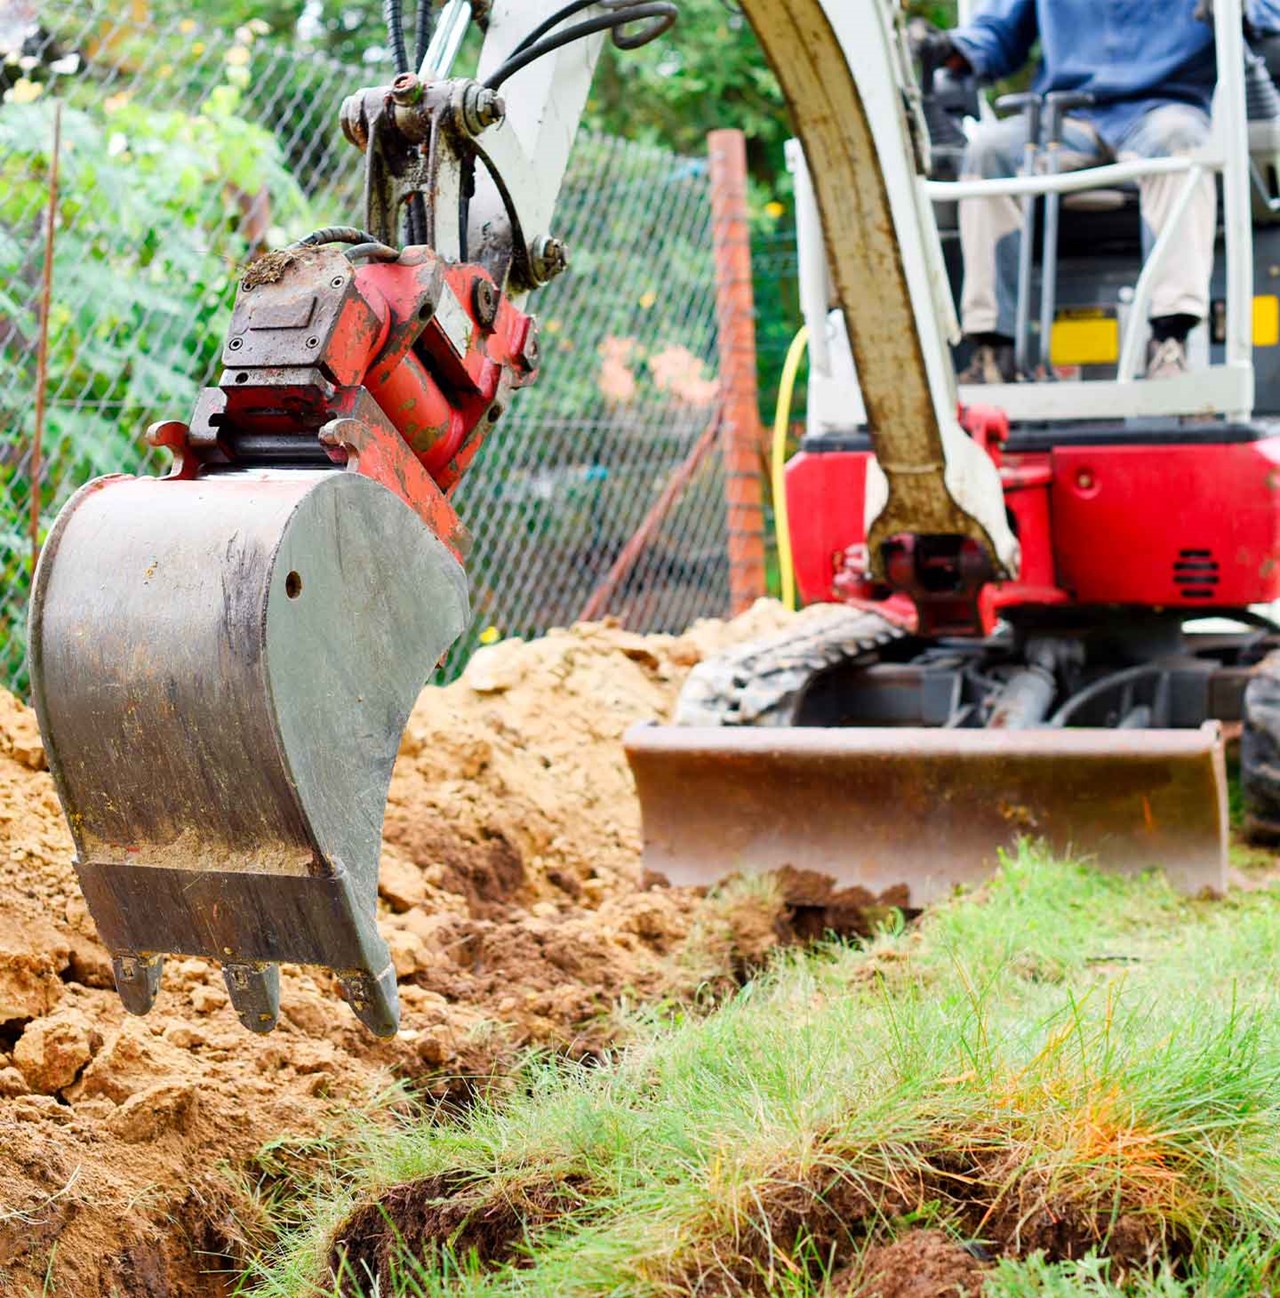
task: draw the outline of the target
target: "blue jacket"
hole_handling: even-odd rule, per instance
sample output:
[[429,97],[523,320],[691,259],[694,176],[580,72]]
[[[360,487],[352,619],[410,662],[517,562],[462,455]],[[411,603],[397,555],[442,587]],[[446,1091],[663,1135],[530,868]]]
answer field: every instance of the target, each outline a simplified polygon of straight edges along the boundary
[[[1194,17],[1197,0],[989,0],[969,25],[952,32],[953,40],[981,78],[998,79],[1014,73],[1026,62],[1039,38],[1042,60],[1033,86],[1037,91],[1080,90],[1094,94],[1097,106],[1075,114],[1090,119],[1106,143],[1113,146],[1153,107],[1173,100],[1209,108],[1216,78],[1212,27]],[[1280,0],[1245,0],[1249,22],[1260,32],[1280,31]]]

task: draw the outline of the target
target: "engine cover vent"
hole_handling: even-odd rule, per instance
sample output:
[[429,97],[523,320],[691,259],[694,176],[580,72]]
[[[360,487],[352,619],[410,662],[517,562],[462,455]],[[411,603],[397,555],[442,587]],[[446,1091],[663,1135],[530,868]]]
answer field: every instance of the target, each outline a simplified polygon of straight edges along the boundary
[[1173,564],[1173,580],[1183,599],[1201,601],[1212,600],[1216,594],[1220,579],[1219,565],[1211,550],[1183,548]]

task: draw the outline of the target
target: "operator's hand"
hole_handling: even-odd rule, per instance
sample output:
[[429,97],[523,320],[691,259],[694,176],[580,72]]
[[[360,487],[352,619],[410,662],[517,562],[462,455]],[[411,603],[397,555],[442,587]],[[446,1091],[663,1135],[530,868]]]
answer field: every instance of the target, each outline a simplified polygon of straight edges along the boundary
[[924,64],[935,68],[944,67],[959,74],[966,74],[972,71],[969,61],[953,42],[949,33],[941,30],[925,19],[915,18],[910,21],[907,29],[908,39],[913,55]]

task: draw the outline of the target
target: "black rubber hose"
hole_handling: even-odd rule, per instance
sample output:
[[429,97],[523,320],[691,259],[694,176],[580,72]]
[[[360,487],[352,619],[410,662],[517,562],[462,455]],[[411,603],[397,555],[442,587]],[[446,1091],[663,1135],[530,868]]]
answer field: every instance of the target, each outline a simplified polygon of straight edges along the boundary
[[[418,0],[416,11],[414,72],[421,68],[434,31],[436,18],[435,0]],[[426,243],[427,216],[425,202],[422,194],[414,194],[409,199],[405,209],[404,230],[404,243],[410,246],[420,246]],[[396,13],[396,20],[400,22],[400,8],[398,0],[386,0],[389,9],[394,6]],[[408,70],[408,58],[405,54],[405,67],[401,71]],[[402,46],[404,39],[401,25],[400,39]],[[389,27],[392,20],[388,17]]]
[[415,193],[410,196],[405,204],[404,229],[404,238],[407,246],[423,246],[426,242],[427,215],[424,196],[420,193]]
[[400,251],[378,241],[370,241],[347,248],[345,255],[352,260],[363,259],[382,261],[394,261],[399,259]]
[[508,60],[523,51],[572,16],[595,4],[598,0],[572,0],[572,2],[563,6],[526,35],[514,48],[508,56]]
[[290,247],[312,247],[332,243],[358,244],[379,242],[374,235],[357,227],[349,226],[329,226],[317,230],[295,241]]
[[[679,12],[675,2],[669,2],[661,6],[662,13],[651,15],[656,19],[650,25],[631,35],[626,35],[625,26],[648,16],[635,11],[628,16],[621,16],[611,30],[612,44],[621,51],[631,51],[641,48],[662,35],[672,27],[678,19]],[[644,6],[634,6],[637,10]]]
[[[635,0],[572,0],[528,33],[512,50],[509,59],[522,52],[569,18],[580,12],[597,4],[614,11],[628,7]],[[658,36],[669,27],[669,22],[659,30],[650,33],[648,29],[632,38],[620,37],[620,26],[626,19],[615,16],[614,41],[622,49],[637,48]]]
[[1133,684],[1150,677],[1160,675],[1164,669],[1154,664],[1145,664],[1114,672],[1092,683],[1068,698],[1061,708],[1046,721],[1047,728],[1063,728],[1071,718],[1085,705],[1104,695],[1111,690],[1126,685]]
[[405,38],[401,0],[384,0],[384,14],[392,56],[396,74],[400,75],[409,71],[409,61]]
[[[529,42],[523,42],[485,82],[487,88],[495,90],[514,74],[538,59],[576,41],[605,30],[612,31],[614,44],[620,49],[631,50],[648,43],[669,30],[678,18],[678,8],[669,0],[654,0],[650,3],[630,4]],[[640,32],[628,37],[623,30],[628,25],[646,19],[654,20]]]
[[436,21],[435,0],[418,0],[415,34],[415,70],[421,69],[435,29]]

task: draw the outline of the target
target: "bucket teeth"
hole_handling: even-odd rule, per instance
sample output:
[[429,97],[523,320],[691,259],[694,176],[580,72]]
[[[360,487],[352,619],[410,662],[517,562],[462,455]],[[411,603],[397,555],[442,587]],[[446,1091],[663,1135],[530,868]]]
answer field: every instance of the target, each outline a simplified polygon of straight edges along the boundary
[[129,1013],[140,1016],[147,1014],[154,1004],[160,988],[164,957],[153,955],[140,955],[122,954],[112,957],[113,974],[118,993],[125,1008]]
[[363,971],[338,975],[342,993],[356,1016],[371,1032],[380,1037],[393,1037],[399,1028],[399,1007],[395,969],[389,965],[377,978]]
[[226,964],[223,968],[224,981],[234,1009],[242,1025],[252,1033],[269,1033],[277,1024],[280,1005],[280,978],[278,965],[269,963],[251,963],[247,964]]

